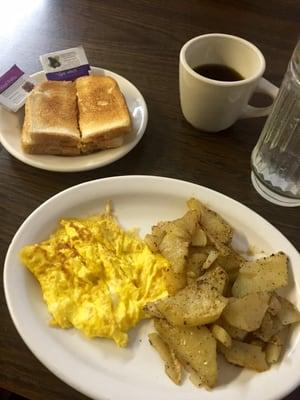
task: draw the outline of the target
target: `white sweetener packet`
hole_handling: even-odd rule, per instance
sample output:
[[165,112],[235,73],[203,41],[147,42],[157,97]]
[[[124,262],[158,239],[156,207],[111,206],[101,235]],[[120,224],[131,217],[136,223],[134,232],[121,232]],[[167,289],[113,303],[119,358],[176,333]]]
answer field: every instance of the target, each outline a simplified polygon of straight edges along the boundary
[[72,81],[81,76],[89,75],[90,66],[87,59],[85,52],[82,46],[54,52],[53,52],[39,56],[43,69],[48,80],[63,80]]
[[0,103],[7,109],[14,112],[18,111],[24,104],[27,96],[35,86],[35,82],[33,78],[32,78],[18,67],[17,65],[13,65],[10,69],[3,73],[0,77]]

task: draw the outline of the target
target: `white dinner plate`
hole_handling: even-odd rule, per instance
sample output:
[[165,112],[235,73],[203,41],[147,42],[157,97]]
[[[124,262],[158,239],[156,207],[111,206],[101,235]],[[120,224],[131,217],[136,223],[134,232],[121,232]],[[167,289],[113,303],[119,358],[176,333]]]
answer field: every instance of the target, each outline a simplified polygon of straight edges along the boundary
[[[105,75],[113,77],[118,83],[122,92],[124,95],[132,118],[133,126],[133,130],[131,134],[127,136],[123,145],[118,148],[105,150],[86,155],[66,157],[62,156],[42,155],[33,155],[25,153],[22,149],[21,144],[21,132],[24,116],[24,107],[16,113],[10,112],[0,106],[0,140],[5,149],[13,156],[21,161],[34,167],[46,170],[64,172],[73,172],[93,169],[107,165],[123,157],[135,147],[141,139],[145,131],[148,120],[148,113],[146,104],[142,95],[139,91],[133,84],[123,77],[111,71],[96,67],[92,67],[91,74],[96,75]],[[31,76],[38,82],[46,80],[45,76],[43,72],[37,72]]]
[[4,271],[4,286],[8,307],[17,330],[27,345],[40,361],[61,379],[79,391],[94,399],[167,400],[254,400],[273,400],[281,398],[296,387],[300,381],[299,369],[300,351],[299,340],[300,330],[298,325],[293,330],[283,360],[264,373],[258,373],[248,370],[243,370],[225,363],[220,364],[218,386],[211,391],[195,388],[187,378],[181,387],[173,384],[164,373],[162,363],[158,356],[148,343],[147,334],[152,328],[151,321],[143,321],[130,334],[130,342],[128,348],[120,349],[110,340],[98,338],[88,339],[74,329],[65,330],[48,327],[49,316],[38,283],[28,270],[20,263],[19,252],[24,245],[41,241],[54,231],[60,217],[86,216],[101,211],[108,200],[112,200],[114,209],[121,225],[125,228],[139,227],[141,236],[150,231],[151,226],[161,220],[171,219],[182,216],[186,209],[185,201],[192,196],[199,198],[229,221],[235,230],[233,243],[245,251],[247,242],[259,252],[263,251],[267,254],[281,250],[289,256],[291,281],[287,296],[299,306],[300,302],[299,285],[295,282],[300,282],[300,256],[288,240],[273,226],[257,214],[238,202],[210,189],[187,182],[166,178],[146,176],[123,176],[103,179],[87,182],[70,188],[54,196],[44,203],[29,216],[19,229],[11,243],[6,257]]

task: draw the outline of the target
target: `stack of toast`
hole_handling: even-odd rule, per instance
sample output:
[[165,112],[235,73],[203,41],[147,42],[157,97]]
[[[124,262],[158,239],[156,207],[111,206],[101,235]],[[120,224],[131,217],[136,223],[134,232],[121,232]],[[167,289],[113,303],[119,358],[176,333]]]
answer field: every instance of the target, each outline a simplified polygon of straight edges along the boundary
[[27,99],[25,106],[25,116],[22,133],[22,146],[25,152],[32,154],[68,155],[70,156],[94,152],[99,150],[118,147],[122,145],[127,134],[131,132],[131,120],[125,99],[117,83],[113,78],[106,76],[85,76],[78,78],[75,82],[59,81],[46,81],[35,87]]

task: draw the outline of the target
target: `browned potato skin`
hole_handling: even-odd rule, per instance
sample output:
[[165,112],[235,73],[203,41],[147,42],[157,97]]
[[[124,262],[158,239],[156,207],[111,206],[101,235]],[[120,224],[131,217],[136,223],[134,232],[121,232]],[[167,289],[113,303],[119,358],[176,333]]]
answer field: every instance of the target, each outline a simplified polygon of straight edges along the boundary
[[241,267],[238,275],[232,287],[232,295],[235,297],[242,297],[248,294],[258,292],[268,292],[273,291],[281,287],[287,286],[288,280],[287,258],[285,254],[281,252],[268,256],[252,262],[245,262]]
[[233,364],[243,367],[256,370],[256,371],[261,372],[266,371],[269,367],[267,363],[265,354],[260,347],[252,344],[237,341],[233,339],[232,346],[228,348],[220,344],[218,347],[225,357],[227,361]]
[[216,341],[209,330],[205,327],[196,328],[188,327],[177,327],[171,326],[166,320],[155,319],[155,327],[159,334],[163,339],[175,352],[176,356],[191,368],[197,375],[200,379],[203,386],[211,388],[216,385],[217,375],[216,344]]
[[250,332],[257,330],[260,327],[265,314],[269,306],[270,295],[267,293],[252,293],[241,298],[230,298],[229,301],[222,314],[222,316],[226,322],[237,328]]

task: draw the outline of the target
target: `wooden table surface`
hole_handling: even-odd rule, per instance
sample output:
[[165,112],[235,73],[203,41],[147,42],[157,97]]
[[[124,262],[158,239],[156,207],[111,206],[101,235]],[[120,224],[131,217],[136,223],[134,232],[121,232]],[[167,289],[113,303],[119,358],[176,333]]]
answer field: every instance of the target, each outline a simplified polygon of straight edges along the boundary
[[[0,240],[2,265],[9,244],[19,226],[30,213],[45,200],[67,187],[89,180],[117,175],[134,174],[158,175],[182,179],[206,186],[221,192],[250,207],[268,220],[284,234],[300,250],[300,211],[295,208],[281,208],[267,202],[256,193],[250,182],[250,155],[264,123],[264,118],[241,120],[226,131],[218,134],[209,134],[195,130],[184,119],[180,111],[178,87],[178,57],[181,46],[189,39],[200,34],[212,32],[221,32],[239,35],[255,43],[264,53],[267,65],[265,77],[279,86],[299,33],[300,2],[290,0],[277,0],[266,2],[260,0],[236,1],[216,1],[210,0],[194,1],[168,0],[160,1],[130,0],[126,1],[68,0],[30,0],[24,1],[10,0],[1,5],[0,44],[0,68],[4,69],[16,63],[30,73],[40,70],[39,55],[55,50],[68,48],[82,44],[92,65],[99,66],[115,71],[133,82],[144,95],[149,109],[149,122],[145,136],[135,149],[122,159],[106,167],[80,173],[57,173],[35,169],[16,160],[1,147],[0,154],[1,193]],[[29,351],[14,328],[6,306],[1,279],[0,307],[0,387],[36,400],[82,400],[87,398],[65,384],[48,371]],[[300,388],[286,398],[295,400],[300,398]]]

